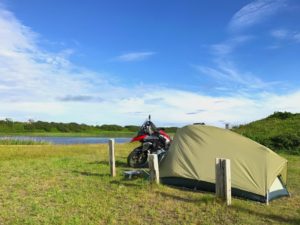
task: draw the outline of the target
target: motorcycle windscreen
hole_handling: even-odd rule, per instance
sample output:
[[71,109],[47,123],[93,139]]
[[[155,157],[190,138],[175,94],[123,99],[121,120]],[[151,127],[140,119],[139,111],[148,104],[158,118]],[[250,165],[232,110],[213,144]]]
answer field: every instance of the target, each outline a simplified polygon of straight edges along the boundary
[[157,130],[157,129],[153,122],[149,121],[145,121],[141,127],[140,128],[138,132],[138,136],[139,135],[149,134],[147,127],[150,127],[151,131],[153,132]]

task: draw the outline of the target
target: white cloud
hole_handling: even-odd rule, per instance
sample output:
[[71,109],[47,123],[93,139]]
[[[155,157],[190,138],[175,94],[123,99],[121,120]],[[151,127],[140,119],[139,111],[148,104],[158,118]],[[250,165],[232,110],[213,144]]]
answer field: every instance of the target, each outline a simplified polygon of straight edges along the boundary
[[271,35],[274,37],[281,39],[285,39],[288,35],[288,31],[283,29],[277,29],[279,30],[275,30],[271,31]]
[[227,40],[221,43],[212,45],[211,48],[213,54],[220,57],[225,56],[233,52],[236,48],[245,43],[255,38],[253,37],[255,36],[245,35],[240,35],[242,36],[237,36]]
[[[259,119],[268,115],[276,111],[282,111],[287,110],[293,112],[299,112],[300,106],[295,103],[300,101],[300,91],[284,95],[279,95],[268,93],[259,93],[251,97],[241,95],[237,92],[231,96],[223,97],[215,97],[207,95],[172,89],[163,89],[161,90],[157,90],[148,95],[145,94],[139,98],[131,98],[120,104],[118,108],[123,113],[128,113],[128,120],[139,119],[142,121],[149,113],[151,113],[153,120],[158,122],[160,124],[190,124],[196,122],[203,122],[220,126],[224,126],[222,121],[229,122],[232,124],[237,124],[244,123]],[[160,101],[152,104],[145,104],[145,101],[149,98],[164,98]],[[138,115],[134,112],[139,112],[139,115]],[[198,112],[196,113],[189,113],[191,112]]]
[[300,43],[300,31],[293,31],[285,29],[275,29],[277,30],[272,30],[270,33],[270,35],[277,39],[282,40],[298,42]]
[[132,52],[120,55],[114,58],[114,61],[127,62],[139,61],[144,60],[156,54],[156,52],[152,52],[148,51],[149,52]]
[[293,35],[293,39],[298,42],[300,42],[300,32],[298,32]]
[[230,22],[229,27],[230,29],[234,31],[243,29],[259,23],[278,12],[278,11],[283,9],[286,5],[286,0],[256,0],[241,8],[238,12],[235,13]]
[[64,96],[76,93],[79,89],[82,92],[92,92],[95,96],[95,84],[101,85],[105,87],[109,85],[107,76],[75,66],[68,59],[69,55],[73,53],[73,50],[67,49],[57,53],[47,52],[38,47],[37,42],[38,35],[29,28],[24,26],[16,19],[12,13],[4,9],[0,9],[0,79],[1,87],[0,89],[1,99],[7,101],[11,100],[16,101],[25,101],[29,100],[38,101],[39,99],[48,100],[53,99],[53,95]]
[[216,83],[222,84],[223,88],[227,86],[226,92],[234,90],[239,91],[248,92],[254,89],[257,89],[263,91],[267,90],[282,82],[266,82],[261,79],[253,74],[248,72],[242,72],[237,69],[230,61],[218,60],[216,63],[216,67],[200,66],[195,66],[196,70],[202,75],[207,75],[211,77]]

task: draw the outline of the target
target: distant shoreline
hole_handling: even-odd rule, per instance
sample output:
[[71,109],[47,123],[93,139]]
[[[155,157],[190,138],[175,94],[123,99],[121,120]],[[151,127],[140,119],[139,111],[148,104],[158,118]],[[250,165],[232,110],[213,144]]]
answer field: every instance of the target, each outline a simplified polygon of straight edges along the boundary
[[131,137],[135,135],[137,133],[135,132],[130,132],[110,131],[101,131],[103,132],[95,133],[89,133],[77,132],[79,133],[73,132],[34,132],[6,133],[0,133],[0,137],[9,136],[30,136],[55,137]]

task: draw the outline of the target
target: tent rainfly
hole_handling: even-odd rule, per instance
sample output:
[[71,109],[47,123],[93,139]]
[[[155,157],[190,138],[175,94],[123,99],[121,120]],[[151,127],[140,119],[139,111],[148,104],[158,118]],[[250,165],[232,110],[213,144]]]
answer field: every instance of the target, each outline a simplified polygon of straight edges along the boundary
[[215,158],[225,158],[231,160],[231,171],[232,193],[233,195],[262,202],[266,202],[279,197],[289,195],[286,188],[287,178],[287,160],[281,157],[266,147],[256,142],[229,130],[219,128],[211,126],[193,125],[189,125],[177,130],[173,141],[167,154],[160,164],[160,178],[162,183],[172,185],[208,191],[215,191]]

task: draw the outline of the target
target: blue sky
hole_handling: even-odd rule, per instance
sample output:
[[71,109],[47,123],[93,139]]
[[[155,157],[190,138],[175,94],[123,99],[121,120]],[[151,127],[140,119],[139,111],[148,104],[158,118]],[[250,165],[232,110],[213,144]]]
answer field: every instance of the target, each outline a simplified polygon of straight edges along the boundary
[[114,123],[123,124],[140,124],[149,113],[159,125],[183,125],[195,122],[204,122],[215,125],[222,126],[227,122],[234,124],[246,123],[266,116],[275,111],[300,112],[300,60],[300,3],[295,0],[214,1],[103,1],[29,0],[25,1],[9,0],[1,0],[0,8],[0,118],[10,118],[23,121],[28,119],[52,121],[75,122],[93,124]]

